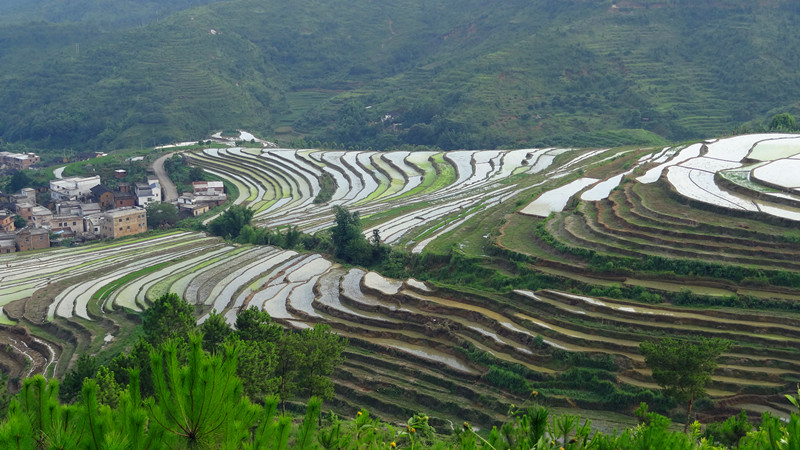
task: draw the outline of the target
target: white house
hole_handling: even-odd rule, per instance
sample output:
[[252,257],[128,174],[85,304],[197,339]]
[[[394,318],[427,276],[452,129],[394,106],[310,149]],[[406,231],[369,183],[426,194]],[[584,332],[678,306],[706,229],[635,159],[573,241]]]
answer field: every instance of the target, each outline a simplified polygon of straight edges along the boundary
[[147,183],[136,183],[135,188],[135,192],[137,199],[137,206],[145,207],[150,203],[162,201],[162,192],[160,184],[157,178],[148,178]]
[[100,176],[97,175],[89,177],[71,177],[50,181],[50,185],[51,199],[55,201],[79,201],[88,199],[92,197],[91,188],[100,184]]

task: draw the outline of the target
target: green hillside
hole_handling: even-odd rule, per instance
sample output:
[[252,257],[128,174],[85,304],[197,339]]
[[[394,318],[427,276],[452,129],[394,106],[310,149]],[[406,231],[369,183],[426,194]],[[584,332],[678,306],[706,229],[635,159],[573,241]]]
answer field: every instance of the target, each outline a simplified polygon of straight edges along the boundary
[[338,0],[287,3],[246,0],[122,4],[86,0],[69,9],[64,2],[27,3],[9,2],[0,8],[0,86],[0,136],[4,143],[20,143],[36,149],[145,147],[178,140],[203,138],[211,130],[241,127],[285,143],[298,138],[331,146],[387,148],[410,144],[444,149],[557,145],[600,146],[688,139],[723,134],[746,122],[759,123],[771,113],[792,109],[800,97],[798,70],[800,38],[794,27],[800,8],[791,2],[647,1],[462,1],[457,8],[442,0],[391,3],[367,2],[357,6]]
[[133,2],[127,1],[85,0],[46,0],[33,2],[24,0],[7,0],[0,4],[0,25],[15,24],[42,20],[55,23],[91,23],[113,31],[121,27],[142,26],[150,22],[159,20],[174,12],[219,0],[140,0]]

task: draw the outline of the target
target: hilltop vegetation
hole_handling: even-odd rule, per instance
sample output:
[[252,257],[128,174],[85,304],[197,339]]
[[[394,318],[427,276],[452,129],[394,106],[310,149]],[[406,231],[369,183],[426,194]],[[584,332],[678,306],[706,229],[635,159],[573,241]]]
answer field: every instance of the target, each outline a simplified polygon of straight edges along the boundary
[[40,4],[12,2],[4,6],[5,24],[0,31],[0,77],[4,85],[0,103],[15,106],[0,111],[0,136],[4,142],[45,149],[142,147],[205,136],[211,130],[244,127],[280,141],[378,149],[420,145],[445,149],[551,145],[608,146],[626,143],[650,144],[722,134],[748,121],[752,130],[777,112],[791,111],[800,93],[797,77],[800,39],[793,31],[799,10],[792,2],[692,2],[598,2],[564,1],[461,2],[457,9],[442,0],[392,3],[369,2],[354,8],[338,0],[302,4],[240,0],[224,2],[190,1],[122,3],[83,1],[67,10],[59,1]]
[[91,23],[99,26],[108,31],[112,31],[121,27],[142,26],[152,21],[158,20],[171,13],[196,6],[214,2],[220,0],[170,0],[166,1],[148,0],[142,0],[135,2],[92,0],[79,0],[66,2],[55,0],[51,0],[32,2],[21,0],[8,0],[0,4],[0,24],[6,25],[23,23],[41,20],[53,23]]

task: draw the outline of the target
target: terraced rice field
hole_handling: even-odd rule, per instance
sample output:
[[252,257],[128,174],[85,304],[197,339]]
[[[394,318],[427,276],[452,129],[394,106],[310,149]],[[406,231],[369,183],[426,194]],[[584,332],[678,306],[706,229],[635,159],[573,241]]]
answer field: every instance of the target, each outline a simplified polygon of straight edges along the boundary
[[[520,192],[506,182],[514,174],[534,174],[545,170],[555,157],[567,150],[465,151],[442,153],[316,151],[265,149],[259,154],[247,153],[238,148],[209,149],[192,155],[193,163],[240,183],[240,191],[251,193],[243,202],[256,210],[255,221],[259,226],[274,227],[291,224],[311,233],[325,229],[332,225],[331,207],[339,205],[358,210],[370,222],[371,228],[379,228],[383,242],[391,244],[403,243],[420,251],[425,247],[413,242],[413,230],[423,231],[441,227],[441,223],[463,218],[463,212],[478,208],[485,208],[517,196]],[[320,206],[312,203],[320,189],[318,178],[324,172],[329,173],[336,182],[337,188],[328,204]],[[384,219],[376,218],[392,210],[408,212]],[[588,155],[578,155],[580,160]]]
[[[487,377],[490,364],[468,356],[469,351],[490,354],[494,365],[516,366],[552,405],[600,407],[597,392],[559,389],[558,378],[570,368],[569,353],[613,361],[617,386],[655,389],[637,347],[642,340],[666,335],[724,337],[736,344],[722,359],[709,391],[724,415],[740,408],[786,414],[780,397],[800,380],[800,317],[795,313],[679,307],[669,303],[649,304],[548,289],[476,290],[474,286],[448,286],[411,279],[393,280],[361,268],[344,267],[319,254],[232,244],[195,232],[175,231],[89,246],[0,256],[0,302],[7,325],[0,336],[0,368],[16,377],[38,372],[62,375],[79,353],[126,346],[133,316],[164,292],[175,292],[197,307],[199,322],[215,309],[233,323],[238,310],[255,305],[289,328],[306,328],[324,322],[352,342],[345,365],[337,372],[335,408],[348,412],[366,406],[381,417],[401,419],[423,408],[444,422],[456,418],[487,424],[503,416],[519,396],[494,386]],[[535,257],[520,264],[577,286],[640,286],[665,296],[687,287],[712,296],[736,294],[800,302],[798,288],[678,275],[670,279],[646,273],[615,274],[595,270],[585,252],[619,258],[663,258],[742,267],[760,271],[800,273],[800,242],[785,237],[797,231],[793,187],[771,183],[763,143],[789,136],[759,134],[671,148],[570,150],[548,149],[436,152],[392,152],[219,148],[190,153],[192,162],[236,184],[241,196],[233,201],[254,208],[257,225],[271,228],[292,224],[311,234],[331,227],[335,204],[360,212],[368,236],[377,227],[383,240],[419,254],[448,245],[479,255],[493,246]],[[327,205],[314,205],[323,172],[335,179],[336,189]],[[513,264],[486,257],[486,265],[513,272]],[[540,225],[553,239],[548,242],[534,232]],[[783,146],[771,152],[791,161]]]

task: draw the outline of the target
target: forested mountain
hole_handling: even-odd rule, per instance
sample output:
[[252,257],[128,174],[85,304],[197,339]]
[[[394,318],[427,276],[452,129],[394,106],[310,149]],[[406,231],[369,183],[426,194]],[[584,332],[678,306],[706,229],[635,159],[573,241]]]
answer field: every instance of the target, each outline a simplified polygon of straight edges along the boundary
[[53,2],[4,2],[0,7],[0,133],[3,144],[18,143],[35,149],[144,147],[177,140],[204,138],[210,130],[240,127],[286,142],[299,137],[331,145],[388,148],[405,144],[435,146],[443,149],[551,145],[595,146],[688,139],[723,134],[746,122],[758,123],[773,113],[793,109],[800,98],[800,34],[795,31],[800,7],[793,1],[699,1],[465,0],[457,3],[440,0],[398,2],[322,0],[290,3],[259,0],[134,2],[89,0]]
[[0,6],[0,24],[15,24],[41,20],[54,23],[90,23],[101,26],[109,31],[119,27],[142,26],[154,20],[158,20],[174,12],[200,5],[214,2],[220,0],[170,0],[166,1],[152,0],[123,1],[117,0],[46,0],[42,1],[14,0],[5,0]]

